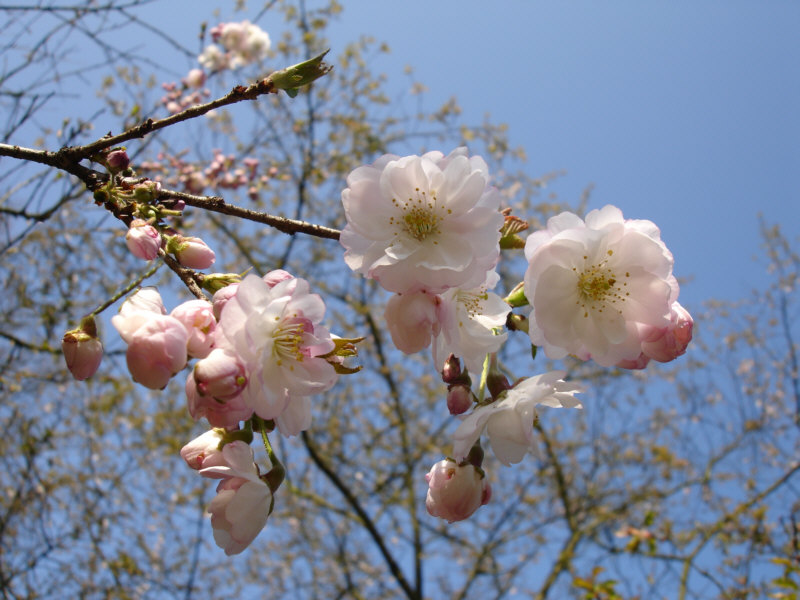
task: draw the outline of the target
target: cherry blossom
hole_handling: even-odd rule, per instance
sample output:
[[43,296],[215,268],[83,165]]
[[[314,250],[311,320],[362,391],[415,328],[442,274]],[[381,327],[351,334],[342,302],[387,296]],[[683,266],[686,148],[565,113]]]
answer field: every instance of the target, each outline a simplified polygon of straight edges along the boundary
[[559,371],[553,371],[522,380],[516,386],[502,393],[500,398],[490,403],[478,406],[461,422],[454,435],[454,458],[459,461],[464,459],[484,430],[488,433],[490,445],[497,458],[504,464],[518,463],[533,446],[534,440],[533,426],[535,415],[535,406],[539,405],[553,407],[582,408],[581,404],[574,395],[583,390],[579,385],[561,380],[566,373]]
[[609,205],[589,213],[584,221],[572,213],[562,213],[548,221],[547,229],[529,235],[524,252],[529,263],[524,279],[525,293],[533,308],[529,330],[532,343],[543,348],[549,358],[559,359],[571,354],[583,360],[592,359],[602,366],[612,366],[622,361],[637,360],[642,351],[642,326],[661,328],[669,326],[671,304],[677,294],[677,284],[672,273],[673,257],[661,240],[658,228],[651,221],[623,219],[620,209]]
[[200,469],[200,474],[206,477],[222,479],[217,488],[217,495],[208,506],[215,542],[229,555],[240,553],[249,546],[264,526],[272,509],[273,498],[269,487],[260,479],[258,469],[254,463],[253,451],[250,446],[241,441],[235,441],[225,445],[222,449],[223,464]]
[[371,165],[361,166],[350,173],[342,198],[347,223],[339,239],[346,250],[345,261],[352,270],[376,280],[387,290],[398,293],[408,293],[423,290],[438,294],[452,287],[473,288],[481,285],[498,260],[500,232],[504,220],[499,211],[500,193],[489,185],[488,166],[479,156],[468,157],[466,148],[458,148],[445,157],[441,152],[430,152],[422,156],[405,156],[384,155]]
[[469,290],[454,288],[442,294],[438,312],[441,329],[435,340],[433,347],[434,362],[438,370],[442,368],[449,355],[453,354],[463,360],[470,373],[480,374],[487,354],[497,352],[507,339],[507,333],[498,331],[504,327],[507,316],[511,309],[500,297],[487,290],[495,285],[499,278],[492,270],[487,276],[486,282],[480,287]]
[[[217,345],[236,354],[245,366],[247,373],[247,383],[242,392],[243,401],[263,419],[274,419],[280,416],[294,399],[326,391],[337,381],[336,370],[322,356],[334,350],[335,345],[328,330],[319,324],[324,316],[325,306],[319,295],[309,293],[308,282],[298,278],[284,279],[271,287],[262,279],[251,273],[238,285],[235,295],[228,300],[220,317],[216,339]],[[310,418],[310,414],[294,415],[294,420],[306,423]],[[291,406],[293,411],[298,407],[305,413],[306,402]]]

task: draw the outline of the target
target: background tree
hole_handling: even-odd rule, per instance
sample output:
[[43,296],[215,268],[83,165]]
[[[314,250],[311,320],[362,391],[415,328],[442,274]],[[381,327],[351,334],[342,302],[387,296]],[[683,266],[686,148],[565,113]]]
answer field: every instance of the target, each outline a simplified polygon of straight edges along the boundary
[[[205,46],[208,27],[199,20],[197,48],[156,25],[157,3],[2,6],[5,45],[0,97],[6,118],[0,161],[4,295],[1,326],[0,587],[4,597],[218,597],[229,594],[308,598],[442,597],[741,598],[783,593],[791,598],[798,581],[797,427],[800,404],[794,323],[798,260],[790,239],[765,224],[766,256],[776,284],[737,304],[712,303],[705,307],[694,348],[675,366],[628,373],[567,360],[570,377],[587,383],[583,413],[541,410],[537,424],[540,451],[510,470],[487,457],[494,498],[468,521],[450,525],[425,513],[425,473],[448,449],[454,422],[444,406],[445,390],[426,353],[407,357],[393,347],[382,320],[387,293],[346,270],[335,234],[344,224],[339,199],[346,173],[388,151],[399,154],[466,144],[486,158],[509,206],[535,228],[566,207],[583,213],[588,197],[565,202],[538,194],[548,177],[525,176],[501,126],[462,124],[456,102],[422,114],[390,96],[385,78],[369,66],[386,47],[367,38],[331,53],[334,70],[296,95],[270,94],[148,132],[133,128],[181,108],[219,97],[272,71],[314,57],[326,49],[326,27],[343,9],[336,3],[275,2],[230,17],[256,23],[280,13],[285,25],[271,32],[274,50],[265,63],[211,73],[208,98],[181,81]],[[281,439],[276,450],[289,470],[266,528],[242,556],[226,559],[214,544],[204,513],[212,493],[176,456],[180,447],[206,427],[188,418],[180,375],[161,393],[133,384],[123,361],[124,347],[107,321],[114,306],[99,319],[106,357],[98,373],[84,384],[71,380],[56,342],[83,317],[141,282],[158,286],[171,306],[191,296],[186,284],[199,281],[169,258],[158,271],[131,256],[122,240],[127,218],[91,201],[104,169],[87,161],[106,132],[142,131],[123,142],[138,174],[162,180],[162,198],[188,204],[176,227],[206,240],[217,252],[216,272],[264,272],[280,267],[309,280],[327,302],[330,328],[345,337],[367,336],[358,351],[363,370],[314,400],[314,425],[297,438]],[[543,355],[531,361],[528,338],[518,332],[506,345],[500,359],[517,378],[550,368]],[[525,270],[520,251],[501,262],[504,290],[510,290]],[[160,60],[159,45],[168,49],[175,62]],[[83,154],[56,153],[67,146],[85,149]]]

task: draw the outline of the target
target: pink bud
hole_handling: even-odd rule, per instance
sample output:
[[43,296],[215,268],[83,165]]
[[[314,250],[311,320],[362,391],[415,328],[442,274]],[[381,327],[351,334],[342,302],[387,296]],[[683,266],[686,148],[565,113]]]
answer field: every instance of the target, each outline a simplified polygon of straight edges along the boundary
[[246,385],[247,379],[245,367],[236,355],[226,350],[217,348],[211,351],[209,355],[195,365],[194,374],[198,392],[203,396],[209,396],[220,402],[228,401],[239,395]]
[[106,157],[106,163],[109,168],[114,171],[121,171],[129,167],[130,160],[125,150],[120,149],[109,152]]
[[62,340],[62,350],[66,364],[73,377],[77,380],[82,381],[92,376],[97,370],[102,360],[103,354],[103,347],[96,335],[96,328],[93,317],[87,317],[82,322],[80,328],[66,332]]
[[158,256],[158,252],[161,246],[161,238],[157,229],[142,219],[134,219],[131,223],[128,231],[126,235],[126,243],[129,250],[138,258],[145,260],[152,260]]
[[221,449],[219,448],[223,432],[218,429],[212,429],[199,436],[184,446],[180,452],[181,457],[185,460],[190,468],[199,470],[205,467],[225,465]]
[[480,471],[470,464],[459,466],[453,460],[445,459],[435,464],[426,476],[429,487],[426,499],[426,506],[428,513],[434,516],[446,519],[450,523],[463,520],[470,516],[482,505],[488,503],[491,497],[491,487]]
[[185,302],[174,309],[170,314],[184,325],[189,335],[187,350],[190,357],[203,358],[209,355],[214,342],[214,333],[217,323],[213,313],[213,306],[209,301],[197,299]]
[[652,359],[661,362],[668,362],[685,353],[687,347],[692,338],[693,332],[693,320],[690,314],[678,302],[674,302],[671,308],[670,325],[665,328],[653,328],[643,337],[642,348],[643,353]]
[[215,254],[204,241],[196,237],[180,237],[175,252],[177,260],[182,266],[194,269],[205,269],[210,267],[215,261]]
[[449,384],[453,383],[461,376],[462,372],[460,360],[452,353],[451,353],[445,362],[442,369],[442,381]]
[[150,389],[164,389],[172,376],[184,368],[186,364],[188,335],[184,326],[176,319],[171,316],[152,314],[146,323],[140,326],[131,337],[126,355],[127,364],[133,380]]
[[[188,375],[185,387],[189,412],[193,419],[206,418],[212,426],[229,429],[237,427],[241,421],[247,421],[253,414],[253,410],[245,405],[243,397],[238,395],[225,401],[220,400],[211,395],[214,391],[221,391],[215,387],[220,384],[217,380],[207,387],[208,395],[201,394],[195,376],[195,372],[193,371]],[[198,361],[198,365],[209,358]]]
[[472,393],[469,387],[464,385],[456,384],[448,387],[447,400],[447,406],[450,414],[455,415],[463,414],[473,405]]

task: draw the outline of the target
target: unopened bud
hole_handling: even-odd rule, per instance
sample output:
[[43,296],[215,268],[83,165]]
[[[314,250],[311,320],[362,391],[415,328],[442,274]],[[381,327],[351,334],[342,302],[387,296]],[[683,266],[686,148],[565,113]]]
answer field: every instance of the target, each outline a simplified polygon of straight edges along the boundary
[[462,373],[460,361],[452,352],[445,362],[442,371],[442,379],[444,383],[450,384],[455,383]]
[[79,328],[66,332],[62,339],[62,350],[67,367],[75,379],[81,381],[91,377],[97,370],[102,360],[103,354],[102,344],[97,337],[96,325],[93,317],[89,316],[83,319]]
[[457,384],[448,387],[447,400],[447,406],[450,414],[455,415],[463,414],[473,405],[473,399],[471,389],[467,386]]

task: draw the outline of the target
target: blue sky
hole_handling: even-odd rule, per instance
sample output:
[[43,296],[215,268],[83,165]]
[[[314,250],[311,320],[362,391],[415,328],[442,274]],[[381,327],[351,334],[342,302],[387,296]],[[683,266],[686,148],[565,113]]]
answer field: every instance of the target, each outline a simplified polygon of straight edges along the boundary
[[587,184],[595,184],[590,209],[609,203],[619,206],[627,217],[650,219],[662,228],[662,236],[676,257],[676,275],[693,279],[682,288],[681,302],[694,307],[709,297],[736,299],[768,281],[764,268],[753,259],[759,254],[758,214],[762,212],[768,222],[780,222],[789,236],[800,234],[800,195],[796,179],[800,164],[800,3],[787,1],[567,2],[512,0],[489,5],[475,0],[407,0],[401,4],[366,0],[345,0],[343,18],[334,25],[333,48],[366,33],[388,43],[393,53],[372,65],[403,89],[402,67],[408,63],[430,91],[430,110],[454,94],[459,98],[466,120],[478,123],[489,112],[494,121],[509,123],[511,141],[526,148],[531,176],[562,169],[568,173],[552,185],[561,197],[576,198]]

